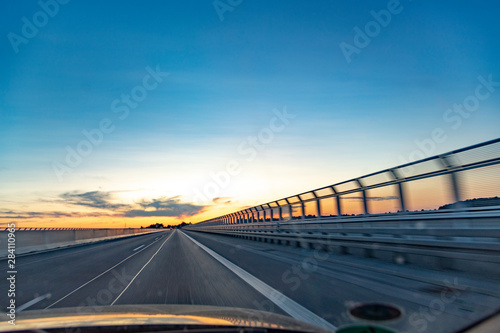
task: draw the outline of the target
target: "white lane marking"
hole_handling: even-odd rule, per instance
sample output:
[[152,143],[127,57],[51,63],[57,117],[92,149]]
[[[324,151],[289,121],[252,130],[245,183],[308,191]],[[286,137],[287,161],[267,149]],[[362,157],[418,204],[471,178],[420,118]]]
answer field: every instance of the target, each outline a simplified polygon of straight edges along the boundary
[[17,306],[16,312],[18,313],[39,302],[47,298],[48,299],[52,296],[50,295],[52,294],[48,293],[47,294],[40,296],[18,307]]
[[154,258],[164,245],[174,233],[173,231],[166,239],[158,249],[153,255],[139,271],[133,278],[120,294],[117,297],[110,305],[111,306],[113,306],[116,302],[130,286],[137,277],[152,260]]
[[140,246],[133,250],[134,252],[139,249],[145,246],[144,244]]
[[155,243],[157,242],[155,241],[150,244],[139,251],[129,256],[110,268],[95,277],[82,285],[66,295],[55,302],[46,307],[45,309],[49,309],[50,308],[61,301],[69,296],[87,285],[95,280],[113,269],[122,263],[134,256],[143,251]]
[[184,235],[233,272],[255,289],[265,296],[291,316],[296,319],[331,330],[337,330],[335,326],[299,304],[265,283],[215,252],[192,238],[185,233],[181,232]]

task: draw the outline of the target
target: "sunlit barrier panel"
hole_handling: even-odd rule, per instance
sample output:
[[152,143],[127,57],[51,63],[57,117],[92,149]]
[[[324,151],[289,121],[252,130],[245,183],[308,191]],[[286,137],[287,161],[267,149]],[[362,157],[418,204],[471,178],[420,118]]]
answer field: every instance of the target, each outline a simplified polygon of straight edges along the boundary
[[395,213],[401,211],[401,203],[398,186],[396,185],[391,185],[367,190],[366,196],[367,200],[368,210],[370,214],[378,214]]
[[309,201],[304,203],[305,211],[305,218],[315,218],[318,216],[317,213],[317,204],[316,200],[312,201]]
[[336,198],[332,197],[324,199],[320,199],[321,212],[321,216],[324,217],[331,217],[336,216],[338,215],[337,204]]
[[[470,207],[493,206],[500,206],[500,167],[497,165],[492,165],[481,168],[463,171],[457,173],[457,180],[459,184],[460,192],[460,198],[463,202],[462,205]],[[448,208],[457,208],[452,206]]]
[[364,210],[363,197],[362,192],[356,192],[344,195],[340,195],[341,212],[343,216],[352,216],[364,214]]
[[403,184],[405,190],[406,208],[409,211],[436,210],[443,206],[454,202],[453,193],[449,177],[449,175],[442,175],[436,177],[426,178],[408,182]]

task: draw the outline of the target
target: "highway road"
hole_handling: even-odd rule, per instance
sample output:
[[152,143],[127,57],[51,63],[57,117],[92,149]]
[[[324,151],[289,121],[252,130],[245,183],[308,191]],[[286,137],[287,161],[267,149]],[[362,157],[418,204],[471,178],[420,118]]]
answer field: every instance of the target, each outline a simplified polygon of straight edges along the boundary
[[[273,312],[290,316],[332,329],[351,323],[363,322],[349,314],[349,310],[358,304],[376,302],[390,304],[400,309],[403,314],[400,318],[379,323],[380,325],[402,332],[452,332],[499,309],[500,305],[500,288],[498,283],[479,276],[470,276],[453,272],[432,271],[369,259],[356,258],[318,251],[295,248],[190,231],[175,230],[136,236],[128,238],[18,257],[16,295],[18,310],[47,309],[63,307],[91,307],[99,305],[142,304],[196,304],[248,308]],[[1,279],[0,286],[2,293],[8,290],[7,279]],[[6,300],[2,298],[2,309],[6,306]]]

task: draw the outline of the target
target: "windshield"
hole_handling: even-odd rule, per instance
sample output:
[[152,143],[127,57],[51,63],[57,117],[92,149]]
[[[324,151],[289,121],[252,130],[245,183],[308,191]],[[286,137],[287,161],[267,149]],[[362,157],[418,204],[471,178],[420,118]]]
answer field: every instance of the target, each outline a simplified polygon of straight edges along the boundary
[[118,325],[181,321],[203,316],[203,324],[311,331],[365,330],[393,332],[458,332],[474,326],[500,310],[500,131],[499,4],[495,2],[383,0],[379,1],[266,1],[254,0],[158,1],[32,1],[1,1],[0,86],[0,241],[2,330],[15,329],[16,325],[49,323],[47,316],[73,329],[68,318],[92,317],[84,325],[111,320]]

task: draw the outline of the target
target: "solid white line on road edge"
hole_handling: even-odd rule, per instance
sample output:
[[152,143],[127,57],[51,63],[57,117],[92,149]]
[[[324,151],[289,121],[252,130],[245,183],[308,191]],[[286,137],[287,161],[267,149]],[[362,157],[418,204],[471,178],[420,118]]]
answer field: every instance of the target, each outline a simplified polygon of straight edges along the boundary
[[335,326],[312,312],[286,296],[236,265],[202,244],[192,238],[185,233],[180,232],[204,250],[210,255],[246,282],[251,286],[273,302],[291,316],[296,319],[328,329],[333,330],[337,329]]
[[16,312],[18,313],[39,302],[47,298],[48,299],[52,296],[50,295],[52,294],[48,293],[47,294],[40,296],[18,307],[17,306]]
[[69,296],[87,285],[95,280],[113,269],[132,257],[143,251],[155,243],[157,242],[155,241],[150,244],[139,251],[129,256],[110,268],[95,277],[82,285],[66,295],[55,302],[46,307],[45,309],[49,309],[50,308],[61,301]]
[[154,258],[164,245],[175,232],[175,231],[171,233],[158,249],[153,255],[139,271],[133,278],[120,294],[117,297],[110,305],[111,306],[115,304],[116,302],[129,287],[137,277],[143,270],[152,260]]
[[145,246],[144,244],[140,246],[133,250],[134,252],[139,249]]

